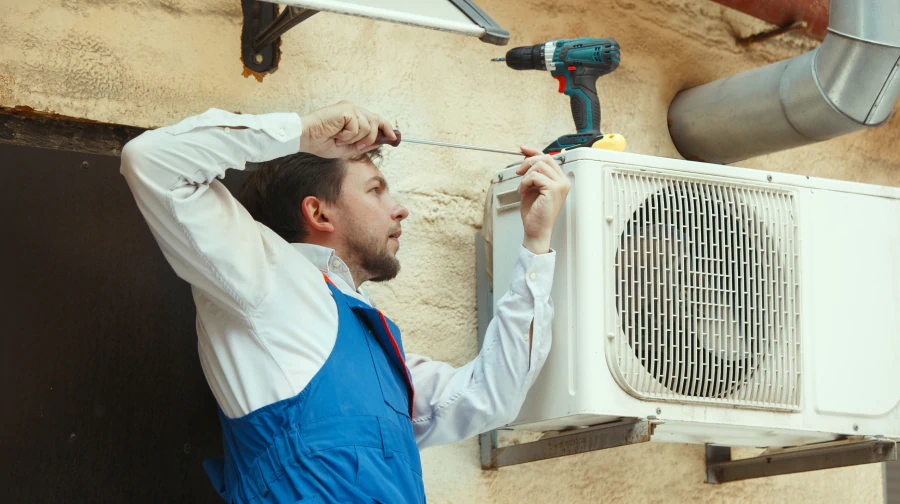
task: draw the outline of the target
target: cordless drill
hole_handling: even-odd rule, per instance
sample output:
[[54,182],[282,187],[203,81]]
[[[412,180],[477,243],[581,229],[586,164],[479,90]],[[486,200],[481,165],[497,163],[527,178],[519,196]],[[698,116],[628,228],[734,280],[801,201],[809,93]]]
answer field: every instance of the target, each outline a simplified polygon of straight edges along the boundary
[[[600,130],[600,105],[596,90],[596,81],[599,77],[610,73],[618,68],[621,55],[619,45],[615,40],[607,38],[577,38],[554,40],[541,44],[514,48],[508,51],[505,58],[497,58],[493,61],[505,61],[508,67],[518,70],[549,70],[552,76],[559,81],[559,92],[569,96],[573,118],[578,132],[562,136],[544,149],[544,153],[554,153],[581,146],[595,146],[599,142],[612,140],[615,145],[620,141],[611,135],[603,136]],[[609,147],[619,151],[624,149],[624,143],[621,148]]]

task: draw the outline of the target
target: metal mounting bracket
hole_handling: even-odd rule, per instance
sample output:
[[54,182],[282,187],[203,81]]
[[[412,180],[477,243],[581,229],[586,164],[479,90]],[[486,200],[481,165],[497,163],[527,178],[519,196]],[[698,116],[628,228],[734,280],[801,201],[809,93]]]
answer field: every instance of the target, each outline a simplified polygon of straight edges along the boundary
[[[247,69],[260,74],[273,72],[278,66],[280,55],[280,37],[289,30],[320,11],[288,4],[279,14],[278,4],[271,0],[242,0],[243,24],[241,44],[242,48],[242,60]],[[498,25],[471,0],[447,0],[473,23],[485,31],[479,38],[484,42],[496,45],[506,45],[509,40],[509,33]],[[422,25],[431,28],[436,27],[428,25]],[[321,9],[321,4],[314,4]]]
[[288,5],[279,15],[277,4],[258,0],[242,0],[243,19],[244,19],[241,42],[242,52],[242,61],[247,68],[258,73],[266,73],[274,71],[277,67],[280,56],[280,37],[289,30],[317,13],[318,11]]
[[541,440],[502,447],[498,446],[497,430],[480,435],[480,443],[482,470],[489,470],[524,463],[628,445],[650,441],[655,424],[652,420],[629,418],[602,425],[559,432],[546,435]]
[[863,437],[783,449],[770,449],[758,456],[745,459],[731,460],[731,448],[707,445],[706,454],[707,482],[714,484],[771,476],[897,460],[896,441],[879,438]]
[[450,2],[466,15],[471,21],[485,29],[485,33],[479,38],[484,42],[501,46],[508,44],[510,36],[509,32],[503,29],[471,0],[450,0]]

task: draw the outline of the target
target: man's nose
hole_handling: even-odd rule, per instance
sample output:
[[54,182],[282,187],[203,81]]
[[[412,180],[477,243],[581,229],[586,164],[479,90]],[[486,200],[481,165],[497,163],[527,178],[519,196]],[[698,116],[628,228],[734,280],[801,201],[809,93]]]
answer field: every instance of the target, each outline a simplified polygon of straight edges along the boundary
[[394,209],[392,213],[392,217],[394,220],[401,221],[405,219],[409,216],[409,212],[407,208],[401,204],[397,204]]

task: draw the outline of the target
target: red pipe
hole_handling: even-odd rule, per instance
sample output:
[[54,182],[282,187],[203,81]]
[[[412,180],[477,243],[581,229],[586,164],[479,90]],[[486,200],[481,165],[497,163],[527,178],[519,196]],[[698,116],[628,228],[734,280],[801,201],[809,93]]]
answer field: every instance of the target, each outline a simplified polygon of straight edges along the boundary
[[712,0],[714,1],[777,26],[784,26],[799,21],[807,21],[807,28],[799,32],[816,39],[823,40],[827,31],[828,23],[829,0]]

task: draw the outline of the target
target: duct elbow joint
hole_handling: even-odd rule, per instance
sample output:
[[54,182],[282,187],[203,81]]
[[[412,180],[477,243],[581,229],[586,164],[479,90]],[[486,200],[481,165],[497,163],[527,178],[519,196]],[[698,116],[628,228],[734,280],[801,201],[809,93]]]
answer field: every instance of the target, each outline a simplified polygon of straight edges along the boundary
[[[683,91],[674,97],[669,110],[669,128],[675,146],[685,159],[728,163],[829,139],[868,127],[879,126],[890,119],[894,104],[900,96],[900,29],[900,11],[884,12],[864,5],[880,3],[876,0],[834,0],[832,4],[832,22],[844,30],[831,29],[821,46],[807,54]],[[853,19],[835,23],[835,16],[850,15]]]

